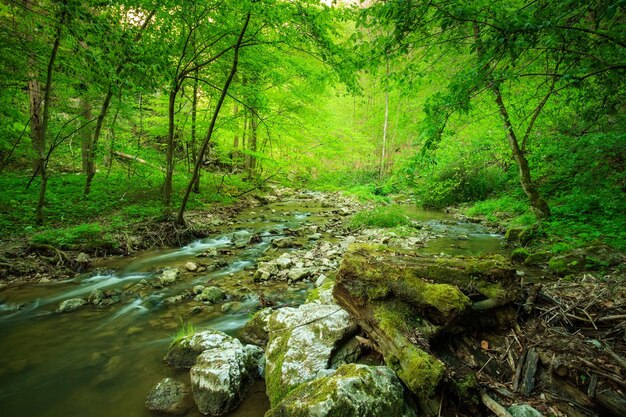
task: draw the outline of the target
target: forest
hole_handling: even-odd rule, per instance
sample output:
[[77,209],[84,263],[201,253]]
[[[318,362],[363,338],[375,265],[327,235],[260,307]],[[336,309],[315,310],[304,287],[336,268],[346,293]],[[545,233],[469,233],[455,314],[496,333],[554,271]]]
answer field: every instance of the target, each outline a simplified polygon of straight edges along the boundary
[[1,0],[0,5],[0,297],[0,414],[8,416],[145,416],[156,415],[280,417],[311,416],[624,416],[626,407],[626,0],[84,0]]

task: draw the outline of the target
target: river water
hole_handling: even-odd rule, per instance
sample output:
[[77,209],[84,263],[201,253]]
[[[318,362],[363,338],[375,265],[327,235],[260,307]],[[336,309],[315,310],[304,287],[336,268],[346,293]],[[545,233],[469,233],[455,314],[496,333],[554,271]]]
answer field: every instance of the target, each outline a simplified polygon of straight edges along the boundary
[[[236,336],[246,321],[259,308],[259,294],[267,301],[277,305],[302,303],[312,284],[304,282],[289,286],[284,282],[265,285],[254,283],[251,277],[255,260],[273,250],[271,241],[294,229],[322,225],[323,238],[332,238],[334,227],[341,222],[341,215],[314,194],[244,211],[211,237],[193,242],[182,248],[144,252],[134,257],[115,260],[68,281],[9,288],[0,293],[0,417],[108,417],[112,416],[139,417],[153,416],[144,406],[145,397],[152,386],[166,376],[188,382],[188,373],[169,369],[162,360],[168,345],[182,322],[193,323],[198,330],[212,328]],[[425,225],[436,237],[420,250],[426,253],[471,254],[502,252],[502,238],[489,233],[478,224],[458,223],[445,214],[407,208],[407,215]],[[170,305],[165,300],[199,284],[220,286],[233,296],[226,307],[219,305],[192,309],[200,304],[191,300]],[[163,267],[181,268],[187,261],[214,264],[208,273],[184,273],[174,285],[139,293],[128,290],[142,280],[156,280]],[[77,297],[87,298],[94,289],[121,291],[122,302],[106,307],[85,306],[75,312],[63,314],[55,313],[60,301]],[[263,383],[259,382],[241,406],[228,416],[235,417],[261,417],[269,407]],[[207,251],[218,254],[213,258],[198,258]],[[187,416],[201,416],[194,409]],[[310,244],[305,236],[300,243]]]

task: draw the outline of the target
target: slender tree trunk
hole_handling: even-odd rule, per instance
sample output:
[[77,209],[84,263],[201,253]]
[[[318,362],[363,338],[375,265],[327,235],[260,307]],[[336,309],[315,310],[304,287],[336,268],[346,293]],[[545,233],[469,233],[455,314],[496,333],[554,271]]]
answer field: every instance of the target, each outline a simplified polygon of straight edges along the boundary
[[139,93],[138,103],[139,107],[139,133],[137,139],[137,150],[140,150],[141,146],[141,139],[143,135],[143,106],[142,93]]
[[177,219],[178,224],[185,224],[184,218],[184,214],[190,193],[194,182],[199,173],[200,163],[205,153],[211,139],[220,110],[227,95],[230,86],[237,70],[239,55],[239,51],[250,20],[251,13],[249,11],[246,16],[245,21],[234,48],[234,57],[230,72],[224,85],[212,117],[206,137],[204,139],[199,152],[198,159],[195,164],[193,174],[184,195],[178,212]]
[[237,122],[239,110],[237,103],[235,103],[233,107],[233,116],[236,124],[235,133],[233,139],[233,148],[231,156],[232,166],[235,166],[236,161],[239,157],[239,133],[238,129],[239,127]]
[[389,109],[389,90],[388,86],[389,70],[389,61],[390,60],[386,59],[386,68],[385,91],[385,107],[384,120],[383,131],[382,146],[380,163],[379,172],[379,179],[383,178],[385,171],[386,152],[387,140],[388,129]]
[[47,70],[43,102],[43,114],[41,120],[41,127],[38,133],[41,137],[37,138],[39,155],[37,164],[41,180],[39,196],[36,212],[36,224],[41,226],[44,222],[43,208],[45,204],[45,199],[48,177],[47,170],[46,137],[50,113],[50,105],[54,64],[57,56],[62,34],[62,29],[65,19],[65,11],[63,11],[60,17],[56,32],[52,50],[48,63]]
[[96,172],[95,160],[96,156],[96,148],[100,138],[105,118],[108,112],[113,94],[112,84],[109,87],[99,114],[96,123],[93,134],[93,137],[89,148],[89,152],[87,156],[86,169],[86,179],[84,191],[85,196],[89,195],[92,181]]
[[247,177],[250,179],[254,177],[256,169],[256,157],[254,154],[257,150],[257,139],[258,117],[255,113],[255,111],[253,108],[250,113],[250,123],[249,150],[252,154],[248,155],[247,172]]
[[168,131],[166,157],[166,174],[164,188],[164,201],[167,214],[170,212],[172,199],[172,188],[174,165],[173,159],[175,142],[174,138],[175,128],[175,104],[179,89],[179,85],[177,80],[172,87],[169,95],[168,110]]
[[501,115],[509,144],[513,154],[514,159],[518,166],[520,177],[520,182],[523,190],[529,199],[536,216],[540,219],[549,217],[551,215],[549,207],[545,200],[541,197],[534,184],[531,178],[530,170],[528,162],[524,154],[521,150],[514,130],[510,118],[508,111],[503,101],[499,86],[494,84],[492,90],[495,96],[495,100]]
[[[80,131],[81,139],[81,149],[82,171],[83,174],[88,174],[89,166],[89,159],[91,154],[92,134],[91,129],[85,127]],[[91,107],[88,101],[85,97],[83,93],[79,99],[80,107],[86,123],[92,119]]]
[[[244,110],[243,126],[242,130],[241,147],[242,150],[245,150],[247,146],[247,142],[248,120],[248,112]],[[247,157],[243,158],[242,157],[240,162],[240,166],[243,171],[247,171],[247,161],[248,161]]]
[[[198,70],[196,70],[193,85],[192,110],[191,119],[191,138],[192,156],[192,160],[195,166],[198,155],[197,154],[197,149],[196,126],[197,114],[198,92]],[[200,189],[200,176],[198,175],[192,189],[193,193],[199,193]]]

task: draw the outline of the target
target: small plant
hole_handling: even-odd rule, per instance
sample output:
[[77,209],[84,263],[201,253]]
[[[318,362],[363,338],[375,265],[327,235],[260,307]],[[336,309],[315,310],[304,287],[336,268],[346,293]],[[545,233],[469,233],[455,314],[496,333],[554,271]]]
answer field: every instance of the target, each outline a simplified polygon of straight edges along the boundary
[[196,333],[195,325],[191,322],[184,322],[180,317],[180,326],[176,332],[172,336],[172,342],[175,343],[180,341],[184,338],[192,335]]
[[404,214],[401,208],[397,206],[386,206],[360,212],[354,215],[350,222],[350,226],[356,228],[360,227],[381,228],[390,228],[409,225],[411,220]]

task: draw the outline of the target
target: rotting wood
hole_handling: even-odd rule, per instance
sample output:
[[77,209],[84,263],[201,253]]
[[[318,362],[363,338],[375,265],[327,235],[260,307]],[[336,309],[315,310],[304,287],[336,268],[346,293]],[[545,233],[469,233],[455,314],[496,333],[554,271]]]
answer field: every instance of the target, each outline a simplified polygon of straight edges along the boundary
[[504,407],[489,396],[486,392],[482,391],[480,396],[483,404],[499,417],[513,417]]

